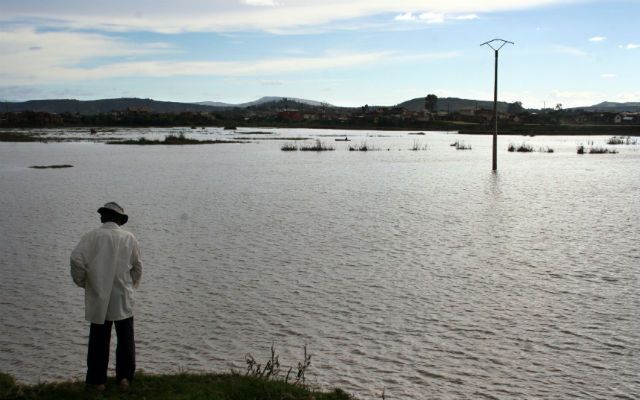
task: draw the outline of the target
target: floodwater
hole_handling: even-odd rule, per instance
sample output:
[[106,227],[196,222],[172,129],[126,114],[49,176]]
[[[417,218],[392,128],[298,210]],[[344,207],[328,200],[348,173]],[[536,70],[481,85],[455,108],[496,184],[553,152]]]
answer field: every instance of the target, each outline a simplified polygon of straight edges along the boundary
[[[153,372],[244,370],[247,352],[265,363],[273,342],[283,365],[302,362],[304,345],[313,356],[307,379],[326,388],[339,387],[362,398],[413,399],[638,399],[640,395],[640,145],[615,146],[619,154],[576,155],[577,144],[605,145],[606,137],[499,137],[499,173],[491,173],[490,137],[435,133],[418,136],[403,132],[268,129],[269,136],[209,128],[185,133],[198,138],[251,137],[251,143],[192,146],[113,146],[100,143],[0,143],[0,369],[25,383],[83,377],[88,327],[84,317],[82,290],[71,284],[68,256],[83,233],[99,225],[96,209],[107,201],[119,201],[131,216],[126,228],[138,236],[145,264],[142,284],[137,293],[136,320],[138,368]],[[266,138],[312,137],[337,147],[333,152],[281,152],[283,142]],[[98,133],[97,137],[161,137],[177,129],[118,130]],[[508,143],[553,147],[555,153],[508,153]],[[44,131],[45,136],[88,136],[86,130],[73,131]],[[366,143],[379,151],[349,152],[346,146]],[[29,165],[72,164],[74,168],[35,170]],[[449,145],[459,139],[473,149],[459,152]],[[333,142],[345,133],[352,142]],[[410,151],[415,144],[427,150]]]

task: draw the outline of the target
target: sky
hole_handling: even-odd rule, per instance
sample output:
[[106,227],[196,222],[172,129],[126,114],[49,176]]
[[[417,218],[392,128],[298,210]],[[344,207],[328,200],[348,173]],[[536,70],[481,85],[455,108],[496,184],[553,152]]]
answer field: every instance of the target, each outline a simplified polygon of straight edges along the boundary
[[520,102],[527,108],[587,106],[604,101],[640,101],[640,0],[259,0],[117,0],[103,1],[71,0],[0,0],[0,101],[66,98],[85,100],[125,97],[135,97],[184,102],[217,101],[241,104],[267,95],[310,99],[340,106],[391,105],[433,93],[440,97],[457,97],[482,100],[493,100],[494,51],[480,44],[498,37],[515,43],[499,50],[499,101]]

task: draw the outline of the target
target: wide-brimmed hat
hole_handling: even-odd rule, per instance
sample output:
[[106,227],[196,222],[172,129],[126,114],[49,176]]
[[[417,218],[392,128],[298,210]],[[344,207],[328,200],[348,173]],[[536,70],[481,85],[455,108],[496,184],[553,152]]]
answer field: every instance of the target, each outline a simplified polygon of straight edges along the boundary
[[108,202],[102,207],[98,208],[98,213],[102,214],[104,212],[114,212],[119,215],[122,219],[122,225],[124,225],[128,220],[128,216],[129,215],[125,214],[124,210],[120,205],[115,202]]

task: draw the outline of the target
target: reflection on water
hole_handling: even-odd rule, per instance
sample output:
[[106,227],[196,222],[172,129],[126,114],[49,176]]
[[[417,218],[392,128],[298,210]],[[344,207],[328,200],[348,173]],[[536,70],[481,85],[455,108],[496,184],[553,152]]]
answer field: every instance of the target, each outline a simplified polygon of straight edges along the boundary
[[[430,150],[408,151],[416,137],[394,132],[347,132],[354,143],[368,142],[386,151],[348,152],[345,144],[337,143],[335,152],[316,154],[280,151],[281,141],[261,141],[251,144],[173,147],[110,146],[90,143],[36,144],[0,143],[0,240],[2,280],[0,286],[0,369],[28,382],[83,376],[87,328],[83,318],[82,292],[74,287],[68,275],[68,255],[82,233],[97,225],[96,207],[111,199],[124,205],[132,218],[127,226],[140,240],[146,267],[138,297],[136,317],[139,367],[154,372],[243,369],[245,352],[264,359],[274,341],[285,363],[300,361],[305,342],[313,356],[310,376],[323,385],[342,387],[364,398],[373,398],[384,389],[388,398],[639,398],[640,313],[638,232],[640,227],[640,154],[637,146],[623,147],[617,155],[577,156],[574,146],[587,138],[526,138],[536,146],[553,146],[555,153],[516,154],[505,151],[509,142],[521,142],[521,137],[500,137],[499,172],[491,173],[490,137],[464,137],[474,150],[462,152],[449,146],[455,135],[428,134],[419,138]],[[321,137],[328,142],[338,131],[272,130],[274,136]],[[74,164],[67,170],[31,170],[29,164]],[[139,131],[116,131],[108,134],[138,137]],[[151,130],[144,134],[161,136],[168,130]],[[197,135],[232,135],[214,130]]]

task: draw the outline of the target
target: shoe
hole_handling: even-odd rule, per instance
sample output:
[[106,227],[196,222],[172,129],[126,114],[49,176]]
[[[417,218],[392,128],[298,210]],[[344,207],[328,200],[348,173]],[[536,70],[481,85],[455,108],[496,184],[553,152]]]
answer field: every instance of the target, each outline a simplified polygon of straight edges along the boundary
[[106,385],[104,384],[100,384],[96,385],[91,385],[95,390],[99,392],[103,392],[106,391]]
[[121,380],[120,379],[119,386],[121,391],[128,391],[130,386],[129,381],[125,378]]

